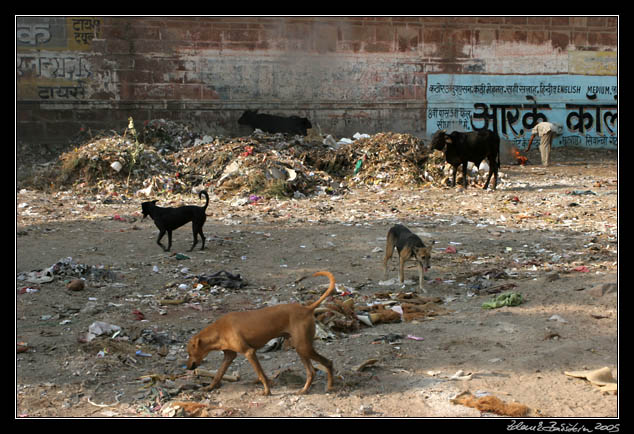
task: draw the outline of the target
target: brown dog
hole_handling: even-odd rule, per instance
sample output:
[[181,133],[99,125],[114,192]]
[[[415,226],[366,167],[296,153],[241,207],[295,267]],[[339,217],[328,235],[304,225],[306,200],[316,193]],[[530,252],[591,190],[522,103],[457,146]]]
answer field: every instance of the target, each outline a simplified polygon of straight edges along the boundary
[[313,347],[315,328],[313,312],[335,289],[335,278],[329,271],[319,271],[312,276],[327,276],[330,281],[329,287],[317,301],[308,306],[297,304],[283,304],[250,311],[228,313],[191,338],[187,346],[188,356],[187,369],[195,369],[209,352],[215,350],[223,350],[224,360],[212,382],[205,390],[210,390],[217,386],[226,371],[238,353],[244,354],[255,370],[264,388],[264,395],[270,395],[269,380],[264,373],[256,356],[256,351],[272,339],[281,336],[290,337],[293,346],[300,357],[306,369],[307,377],[306,383],[299,393],[306,393],[311,385],[315,372],[310,359],[316,360],[327,369],[327,390],[331,390],[333,385],[332,362],[316,352]]
[[[383,265],[384,269],[384,278],[387,278],[387,264],[393,253],[394,248],[396,247],[399,255],[399,279],[402,284],[404,281],[404,263],[412,258],[417,264],[419,271],[419,287],[423,292],[427,292],[423,287],[424,272],[430,267],[430,262],[432,247],[426,247],[420,238],[403,225],[397,224],[388,231],[386,249]],[[433,246],[434,241],[430,242]]]

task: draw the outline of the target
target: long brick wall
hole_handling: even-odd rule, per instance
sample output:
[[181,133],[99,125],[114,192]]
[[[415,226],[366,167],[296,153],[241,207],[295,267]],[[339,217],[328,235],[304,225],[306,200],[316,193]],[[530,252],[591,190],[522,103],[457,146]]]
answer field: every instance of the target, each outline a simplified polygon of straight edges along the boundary
[[81,130],[124,129],[129,115],[139,122],[159,118],[189,122],[210,134],[245,134],[236,121],[245,108],[276,114],[307,116],[323,132],[345,137],[358,132],[398,131],[419,134],[429,133],[429,82],[470,76],[500,78],[511,74],[521,86],[523,75],[535,82],[535,77],[568,75],[573,83],[583,76],[600,77],[616,77],[618,17],[16,17],[16,100],[18,141],[23,143],[64,142]]

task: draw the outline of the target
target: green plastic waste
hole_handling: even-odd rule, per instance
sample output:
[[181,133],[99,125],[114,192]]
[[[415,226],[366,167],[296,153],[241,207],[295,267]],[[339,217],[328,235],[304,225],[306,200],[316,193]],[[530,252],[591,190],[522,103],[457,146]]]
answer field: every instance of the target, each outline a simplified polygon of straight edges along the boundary
[[499,308],[505,306],[516,306],[521,304],[524,302],[523,298],[521,294],[516,292],[511,292],[507,293],[501,294],[492,299],[492,301],[483,303],[482,308],[486,309],[490,309]]
[[361,169],[363,164],[365,161],[367,157],[367,155],[364,155],[363,157],[358,160],[355,166],[354,173],[355,175],[358,174]]

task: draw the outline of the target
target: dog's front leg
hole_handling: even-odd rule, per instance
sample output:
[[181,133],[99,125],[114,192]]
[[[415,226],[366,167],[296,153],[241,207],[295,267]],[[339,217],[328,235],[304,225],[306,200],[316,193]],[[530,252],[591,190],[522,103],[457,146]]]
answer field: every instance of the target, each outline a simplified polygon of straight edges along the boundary
[[167,230],[168,240],[168,249],[167,247],[166,251],[170,251],[171,250],[172,242],[172,232],[171,230]]
[[260,365],[255,353],[255,349],[251,348],[244,353],[246,357],[252,365],[257,374],[260,381],[264,385],[264,390],[263,395],[270,395],[269,381],[262,369]]
[[391,259],[393,248],[393,246],[391,250],[390,251],[389,247],[386,247],[386,253],[383,262],[384,277],[382,278],[386,279],[387,278],[388,270],[387,264],[388,264],[389,259]]
[[424,277],[424,268],[422,264],[418,263],[419,275],[419,289],[423,291],[425,293],[427,293],[426,289],[423,287]]
[[224,359],[211,384],[202,390],[208,391],[214,389],[220,382],[228,368],[236,357],[237,353],[229,350],[224,350]]
[[400,256],[399,259],[399,278],[401,283],[404,283],[404,266],[405,260],[403,256]]
[[161,240],[165,234],[167,230],[161,229],[158,236],[157,241],[157,243],[164,251],[168,251],[167,250],[161,242]]

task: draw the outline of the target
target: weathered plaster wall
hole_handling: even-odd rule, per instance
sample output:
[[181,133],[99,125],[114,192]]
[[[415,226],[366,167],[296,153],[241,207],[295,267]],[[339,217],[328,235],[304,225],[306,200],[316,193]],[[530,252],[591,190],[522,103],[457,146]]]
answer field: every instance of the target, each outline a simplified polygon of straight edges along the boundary
[[[161,118],[191,122],[212,134],[241,134],[236,118],[247,108],[278,114],[307,116],[324,131],[341,137],[358,131],[370,133],[387,130],[423,134],[434,131],[435,124],[428,122],[430,105],[429,80],[441,76],[446,82],[460,81],[467,75],[489,75],[494,82],[509,74],[533,83],[540,75],[561,76],[573,86],[582,76],[617,77],[617,17],[17,17],[16,22],[16,78],[18,139],[23,142],[65,141],[80,129],[122,129],[131,115],[138,121]],[[454,105],[475,110],[474,103],[489,102],[457,98]],[[566,105],[564,99],[552,102]]]

